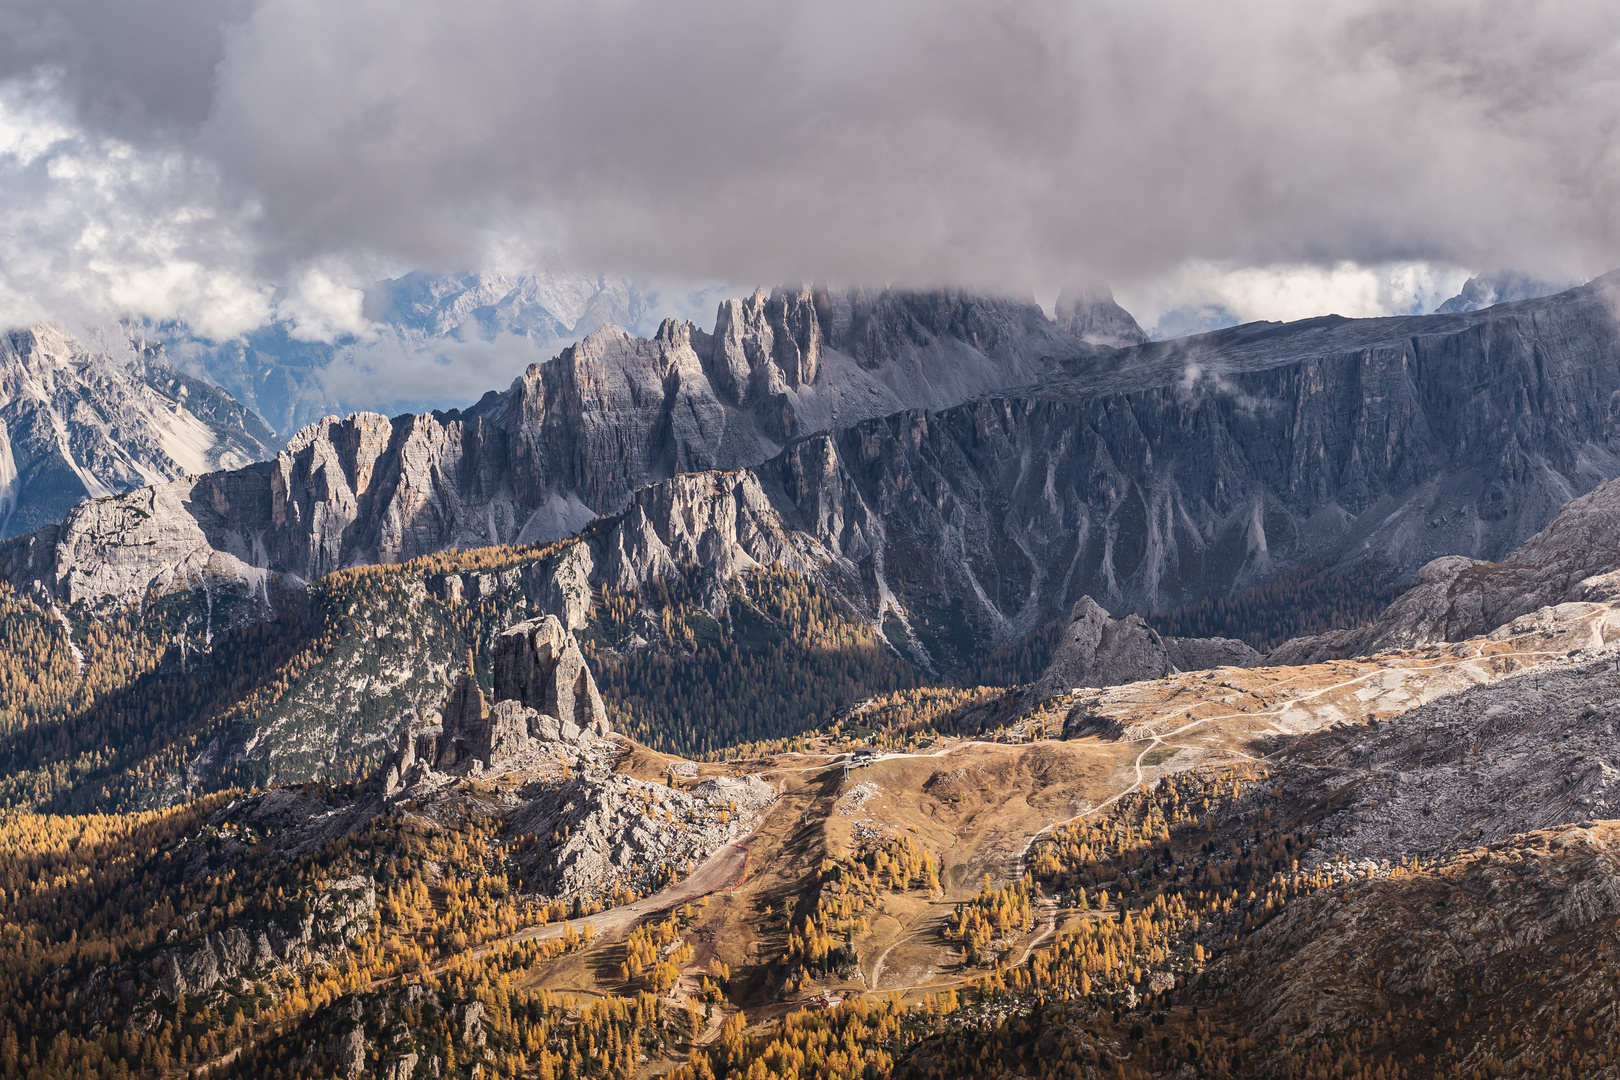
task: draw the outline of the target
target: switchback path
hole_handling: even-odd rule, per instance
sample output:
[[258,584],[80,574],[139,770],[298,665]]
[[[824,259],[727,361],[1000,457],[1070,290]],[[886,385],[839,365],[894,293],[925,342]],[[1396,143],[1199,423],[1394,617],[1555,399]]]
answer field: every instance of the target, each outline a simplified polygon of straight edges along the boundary
[[[1133,779],[1129,785],[1100,803],[1066,819],[1053,822],[1030,837],[1019,857],[1020,874],[1026,865],[1029,850],[1045,836],[1060,827],[1100,812],[1127,796],[1143,788],[1145,781],[1142,765],[1143,759],[1167,741],[1191,730],[1216,721],[1281,716],[1289,710],[1334,691],[1341,690],[1374,677],[1386,674],[1390,669],[1382,667],[1373,667],[1353,678],[1298,694],[1266,708],[1253,711],[1238,710],[1200,718],[1148,738],[1132,763]],[[1426,672],[1439,672],[1477,662],[1481,658],[1473,656],[1425,666]],[[1552,653],[1529,652],[1520,655],[1543,658],[1562,654]],[[1265,760],[1235,751],[1228,751],[1251,761]],[[1265,689],[1272,690],[1284,683],[1275,683]]]

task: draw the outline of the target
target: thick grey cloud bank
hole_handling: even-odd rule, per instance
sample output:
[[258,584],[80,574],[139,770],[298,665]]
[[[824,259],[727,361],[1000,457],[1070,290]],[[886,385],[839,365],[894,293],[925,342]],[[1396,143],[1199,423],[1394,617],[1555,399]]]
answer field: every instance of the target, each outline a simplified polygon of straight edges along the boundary
[[1053,292],[1062,282],[1097,277],[1149,294],[1159,281],[1258,267],[1516,267],[1547,276],[1583,277],[1620,264],[1620,6],[1535,0],[1329,0],[1323,4],[904,0],[597,0],[444,2],[415,0],[2,0],[0,13],[0,215],[0,315],[56,306],[140,307],[227,330],[280,314],[320,332],[358,319],[358,281],[405,266],[531,265],[548,251],[590,268],[692,281],[863,280]]

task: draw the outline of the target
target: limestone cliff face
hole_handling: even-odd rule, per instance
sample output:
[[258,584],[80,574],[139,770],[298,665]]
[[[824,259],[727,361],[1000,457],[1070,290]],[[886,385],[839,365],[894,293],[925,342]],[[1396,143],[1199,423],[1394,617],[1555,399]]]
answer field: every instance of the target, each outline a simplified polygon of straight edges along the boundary
[[1262,324],[1107,354],[1110,360],[1068,370],[1037,393],[993,397],[945,410],[912,410],[803,438],[745,474],[681,477],[642,490],[625,516],[591,541],[593,576],[653,574],[680,557],[723,572],[769,557],[831,573],[871,614],[896,613],[938,665],[953,666],[949,642],[928,643],[920,626],[967,622],[977,643],[1006,641],[1064,614],[1084,595],[1116,614],[1168,607],[1264,580],[1276,572],[1317,559],[1374,560],[1393,578],[1411,574],[1435,557],[1501,558],[1545,525],[1565,503],[1620,472],[1620,365],[1611,283],[1602,279],[1579,290],[1473,314],[1364,321],[1322,319],[1284,326]]
[[[148,586],[181,581],[222,554],[236,578],[249,569],[306,582],[345,565],[397,562],[452,546],[543,541],[570,535],[599,515],[620,510],[636,489],[677,475],[762,462],[796,434],[914,406],[942,407],[990,390],[1032,381],[1078,351],[1033,305],[950,294],[826,293],[800,288],[721,305],[716,335],[667,320],[650,340],[606,326],[467,411],[394,417],[363,413],[323,419],[296,433],[275,460],[243,469],[181,480],[126,498],[92,500],[4,556],[12,579],[40,581],[59,599],[137,595]],[[135,527],[145,514],[158,514],[161,522]]]
[[1163,608],[1256,582],[1313,558],[1375,559],[1397,578],[1444,554],[1499,559],[1550,521],[1564,503],[1620,472],[1620,372],[1613,283],[1602,279],[1581,290],[1468,315],[1365,321],[1323,319],[1285,326],[1257,325],[1115,353],[1114,370],[1085,369],[1035,395],[1001,396],[938,412],[908,412],[852,426],[831,436],[836,478],[804,489],[798,478],[813,474],[786,454],[759,471],[777,471],[793,502],[820,517],[831,502],[882,523],[885,581],[908,606],[960,604],[990,627],[1028,630],[1088,594],[1114,612]]
[[[912,656],[949,669],[963,647],[1007,641],[1063,615],[1084,595],[1114,614],[1167,607],[1252,584],[1307,561],[1373,559],[1398,578],[1443,555],[1499,559],[1548,523],[1562,505],[1620,472],[1620,343],[1613,276],[1563,294],[1459,315],[1249,325],[1178,341],[1070,353],[1035,386],[943,408],[910,408],[796,437],[776,451],[772,431],[807,425],[837,394],[894,380],[916,396],[964,394],[989,368],[1020,379],[1045,319],[1014,304],[972,304],[960,296],[786,291],[736,304],[715,337],[670,323],[651,341],[603,330],[465,414],[324,422],[302,433],[274,463],[191,481],[165,498],[193,521],[170,523],[165,544],[144,545],[144,525],[116,499],[81,506],[59,530],[0,551],[12,580],[40,580],[67,597],[158,579],[192,543],[191,563],[225,552],[243,565],[306,578],[352,562],[393,562],[446,546],[562,535],[607,510],[543,591],[572,625],[581,590],[608,581],[622,587],[690,561],[721,577],[772,559],[825,576],[875,619],[899,618]],[[706,471],[747,448],[762,456],[747,468]]]
[[523,706],[558,719],[564,726],[564,739],[577,739],[579,733],[589,731],[599,737],[607,735],[605,708],[592,675],[573,635],[555,616],[525,621],[505,631],[497,640],[493,662],[494,692],[497,701],[515,701]]
[[[430,579],[428,589],[451,604],[505,591],[553,614],[567,630],[583,630],[589,623],[592,592],[602,587],[633,592],[654,581],[673,581],[695,566],[702,572],[698,587],[715,612],[723,612],[727,603],[726,582],[752,567],[775,565],[832,585],[840,594],[864,607],[860,564],[841,549],[836,533],[826,533],[828,542],[801,526],[795,508],[779,495],[769,492],[757,471],[747,469],[679,476],[640,490],[624,512],[594,522],[572,542],[563,545],[548,557],[501,574],[449,574]],[[525,663],[518,652],[497,654],[495,676],[500,692],[527,700],[533,693],[516,691]],[[594,687],[587,675],[588,696],[594,700]],[[552,646],[534,645],[536,656]],[[856,556],[869,555],[868,549],[856,547]],[[546,686],[563,685],[548,676]]]
[[0,540],[58,521],[75,503],[197,473],[240,467],[273,453],[275,438],[263,421],[220,389],[164,366],[162,353],[139,340],[116,342],[111,348],[93,348],[57,327],[45,325],[0,335]]

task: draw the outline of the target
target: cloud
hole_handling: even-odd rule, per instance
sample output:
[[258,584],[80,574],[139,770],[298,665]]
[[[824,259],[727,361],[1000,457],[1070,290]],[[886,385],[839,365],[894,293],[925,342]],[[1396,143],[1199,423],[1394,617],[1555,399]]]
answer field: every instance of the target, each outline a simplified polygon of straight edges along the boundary
[[184,318],[209,335],[230,336],[261,324],[270,314],[270,290],[258,281],[254,263],[254,208],[230,197],[213,165],[174,147],[144,147],[79,127],[61,100],[59,76],[48,73],[34,80],[0,85],[0,246],[0,321],[14,326],[47,319],[88,325],[132,311],[159,319]]
[[[1434,291],[1433,279],[1509,265],[1546,276],[1590,276],[1620,262],[1620,7],[1546,0],[1326,0],[1322,4],[954,0],[702,0],[492,0],[465,6],[414,0],[153,0],[155,30],[129,18],[124,0],[0,0],[0,70],[17,94],[50,71],[51,152],[27,142],[0,174],[0,230],[31,251],[69,236],[96,248],[64,261],[30,254],[44,272],[83,279],[66,292],[86,298],[104,281],[106,299],[210,314],[221,328],[268,310],[265,289],[300,282],[315,267],[344,296],[377,267],[512,265],[558,249],[574,266],[671,280],[945,282],[1023,293],[1101,277],[1124,295],[1156,296],[1179,281],[1271,318],[1335,304],[1345,314],[1382,312]],[[305,320],[317,336],[349,324],[323,307]]]
[[212,80],[223,54],[226,31],[248,12],[250,0],[144,0],[137,4],[113,0],[0,0],[0,79],[30,78],[45,69],[62,75],[59,88],[65,104],[100,132],[139,143],[156,132],[190,132],[206,119],[212,107]]
[[1167,329],[1191,310],[1219,314],[1222,325],[1261,320],[1285,321],[1335,313],[1350,318],[1427,313],[1458,292],[1469,275],[1465,270],[1419,262],[1365,266],[1345,261],[1324,268],[1302,263],[1256,267],[1220,265],[1195,259],[1148,282],[1117,290],[1117,298],[1151,333],[1157,328]]
[[320,374],[321,387],[330,398],[356,408],[369,408],[392,415],[400,410],[470,405],[489,389],[503,389],[526,367],[541,357],[530,340],[512,335],[499,335],[492,341],[439,340],[430,345],[385,328],[365,340],[340,347]]
[[340,280],[324,269],[309,266],[300,274],[293,286],[276,299],[275,315],[288,324],[289,337],[308,342],[332,343],[341,337],[368,337],[371,332],[371,323],[363,316],[364,290]]

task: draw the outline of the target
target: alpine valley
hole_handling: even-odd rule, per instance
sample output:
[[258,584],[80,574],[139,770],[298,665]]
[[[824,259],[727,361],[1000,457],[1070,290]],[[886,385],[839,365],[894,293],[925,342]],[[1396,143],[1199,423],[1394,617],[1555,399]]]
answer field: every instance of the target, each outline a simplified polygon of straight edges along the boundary
[[[1255,323],[1153,342],[1104,288],[1071,289],[1052,306],[962,292],[786,286],[719,303],[712,329],[672,318],[647,327],[652,295],[608,278],[411,277],[388,283],[369,313],[401,341],[579,338],[467,408],[319,417],[340,359],[262,335],[225,346],[130,323],[110,345],[42,325],[0,345],[0,1044],[3,1078],[387,1078],[391,1080],[769,1080],[1620,1077],[1620,271],[1555,294],[1522,276],[1474,280],[1436,315]],[[251,405],[304,424],[282,442]]]

